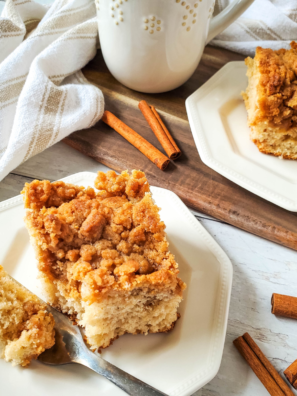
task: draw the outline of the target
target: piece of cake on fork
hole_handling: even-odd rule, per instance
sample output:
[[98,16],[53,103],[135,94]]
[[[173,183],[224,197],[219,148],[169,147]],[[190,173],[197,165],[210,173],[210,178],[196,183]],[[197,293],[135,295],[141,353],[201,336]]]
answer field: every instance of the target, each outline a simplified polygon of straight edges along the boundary
[[173,255],[169,252],[164,223],[160,220],[159,209],[153,202],[146,177],[143,172],[133,170],[131,176],[127,171],[119,175],[112,171],[105,173],[99,172],[95,182],[96,192],[92,187],[84,188],[62,182],[36,181],[26,185],[23,191],[25,207],[28,208],[25,221],[37,254],[38,266],[47,301],[62,312],[67,314],[85,328],[87,340],[92,349],[107,347],[116,338],[126,333],[139,334],[166,332],[172,329],[178,317],[177,311],[185,285],[178,277],[178,266]]
[[36,359],[43,351],[52,347],[55,343],[54,320],[53,316],[47,312],[46,307],[36,296],[18,283],[5,272],[2,266],[0,266],[0,357],[14,365],[28,366],[32,359]]
[[276,51],[269,49],[257,48],[255,58],[247,58],[245,62],[248,68],[247,75],[249,80],[247,89],[243,95],[248,115],[248,124],[251,130],[250,135],[252,141],[257,145],[259,150],[264,153],[282,157],[286,159],[297,159],[297,43],[292,41],[290,50],[281,49]]

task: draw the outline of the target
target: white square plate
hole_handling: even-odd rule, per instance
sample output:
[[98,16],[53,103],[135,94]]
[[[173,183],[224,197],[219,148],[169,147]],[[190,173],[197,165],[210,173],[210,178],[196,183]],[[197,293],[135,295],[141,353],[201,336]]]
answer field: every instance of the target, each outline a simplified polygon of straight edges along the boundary
[[248,82],[246,75],[246,65],[242,62],[230,62],[221,69],[201,87],[186,99],[186,108],[193,136],[202,161],[208,166],[232,181],[255,194],[285,209],[292,211],[297,211],[297,161],[285,160],[272,156],[260,153],[257,147],[249,138],[249,129],[247,125],[247,114],[241,92],[246,89]]
[[[171,251],[175,255],[180,268],[180,276],[188,285],[180,308],[181,318],[172,332],[168,334],[154,334],[146,336],[124,335],[102,353],[103,357],[117,366],[166,393],[172,396],[183,396],[190,395],[208,382],[216,375],[221,361],[226,331],[232,280],[232,266],[227,256],[177,196],[168,190],[152,187],[153,198],[161,209],[161,217],[165,224]],[[19,367],[14,368],[1,359],[0,368],[1,395],[17,396],[21,395],[40,396],[70,396],[86,395],[90,396],[107,395],[118,396],[126,394],[89,369],[76,365],[69,365],[57,367],[45,366],[35,360],[27,370]],[[36,278],[37,274],[37,265],[23,221],[25,213],[21,196],[0,203],[0,237],[1,243],[0,262],[8,273],[33,292],[42,297]],[[95,173],[84,172],[62,179],[68,182],[86,186],[94,184]]]

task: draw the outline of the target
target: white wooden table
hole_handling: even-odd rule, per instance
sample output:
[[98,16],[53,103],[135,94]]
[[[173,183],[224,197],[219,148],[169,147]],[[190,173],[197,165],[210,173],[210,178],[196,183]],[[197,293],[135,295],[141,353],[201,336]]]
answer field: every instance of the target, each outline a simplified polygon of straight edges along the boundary
[[[270,313],[271,307],[270,299],[273,292],[297,296],[297,253],[293,251],[257,237],[201,214],[195,213],[197,218],[226,252],[233,264],[234,270],[234,276],[227,333],[222,362],[218,375],[202,389],[195,393],[195,396],[264,396],[269,394],[231,343],[237,337],[248,331],[280,373],[297,358],[297,321],[283,318],[277,318]],[[104,166],[74,150],[63,143],[59,143],[40,154],[32,158],[20,166],[7,176],[0,184],[0,202],[19,194],[25,182],[29,182],[36,178],[41,179],[56,180],[81,171],[89,171],[108,170]]]

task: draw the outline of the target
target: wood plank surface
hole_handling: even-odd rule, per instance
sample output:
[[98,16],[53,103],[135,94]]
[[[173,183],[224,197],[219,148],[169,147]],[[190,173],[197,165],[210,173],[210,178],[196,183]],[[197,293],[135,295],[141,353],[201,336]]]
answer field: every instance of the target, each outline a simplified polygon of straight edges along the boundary
[[138,108],[138,102],[143,99],[152,104],[158,109],[165,123],[184,154],[177,161],[171,162],[165,172],[161,171],[136,149],[100,120],[93,128],[73,133],[68,137],[64,141],[72,147],[117,171],[136,168],[145,171],[150,183],[173,191],[190,207],[227,222],[237,227],[293,249],[297,250],[297,214],[285,210],[249,192],[230,181],[203,164],[198,153],[188,123],[184,100],[205,82],[226,63],[233,60],[243,60],[243,56],[224,50],[212,47],[206,47],[201,62],[191,79],[181,87],[173,91],[161,94],[144,94],[130,90],[115,80],[109,72],[99,51],[94,59],[86,67],[83,71],[88,80],[102,89],[105,99],[105,108],[113,113],[162,151],[161,147]]

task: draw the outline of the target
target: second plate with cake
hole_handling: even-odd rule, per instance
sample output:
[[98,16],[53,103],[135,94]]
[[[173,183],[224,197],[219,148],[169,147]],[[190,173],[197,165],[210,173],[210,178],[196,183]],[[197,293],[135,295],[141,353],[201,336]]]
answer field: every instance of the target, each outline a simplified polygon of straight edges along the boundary
[[247,122],[247,114],[241,92],[246,90],[248,83],[246,75],[247,68],[244,62],[231,62],[226,65],[186,100],[187,113],[194,139],[202,161],[208,166],[232,181],[255,194],[289,211],[297,212],[297,160],[287,160],[260,153],[256,145],[250,140],[250,132]]

